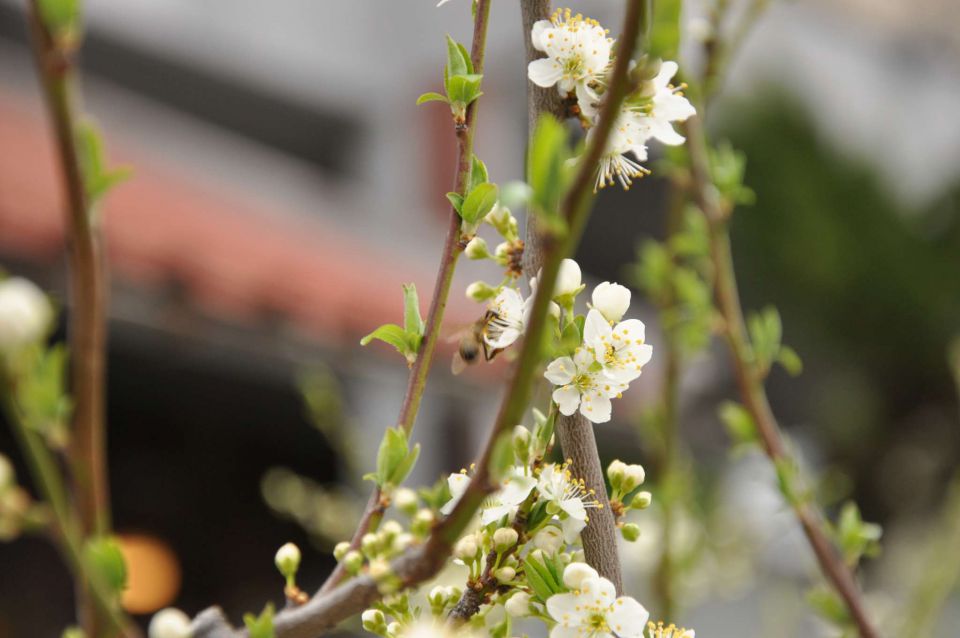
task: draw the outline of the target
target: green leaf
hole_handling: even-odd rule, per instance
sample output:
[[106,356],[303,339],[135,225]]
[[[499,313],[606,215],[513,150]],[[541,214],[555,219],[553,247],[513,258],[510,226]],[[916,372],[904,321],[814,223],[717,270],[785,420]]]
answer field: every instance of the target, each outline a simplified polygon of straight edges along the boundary
[[856,503],[851,501],[846,503],[842,509],[837,525],[836,534],[837,542],[847,563],[855,567],[863,555],[873,556],[878,553],[880,548],[879,541],[882,535],[882,529],[878,524],[864,522]]
[[552,576],[543,564],[539,563],[535,558],[528,556],[524,561],[524,571],[527,581],[534,593],[542,602],[546,602],[551,596],[562,591],[562,587],[555,583]]
[[460,211],[462,219],[469,224],[477,223],[488,213],[492,210],[498,200],[499,190],[495,184],[487,183],[477,185],[467,196]]
[[469,55],[465,55],[465,49],[448,35],[446,36],[447,50],[447,63],[446,68],[450,78],[460,75],[461,76],[472,72],[472,68],[469,66]]
[[273,621],[274,613],[274,607],[272,603],[268,603],[258,618],[249,612],[243,616],[243,620],[248,633],[249,638],[275,638],[275,634]]
[[402,484],[409,474],[414,466],[419,456],[421,448],[419,444],[415,444],[410,451],[394,469],[387,479],[386,484],[395,486]]
[[363,478],[375,481],[379,487],[397,486],[404,480],[412,469],[419,456],[420,450],[419,444],[410,449],[405,431],[399,427],[386,429],[378,450],[376,465],[376,472]]
[[79,27],[81,13],[80,0],[39,0],[38,5],[40,17],[44,25],[54,38],[58,38],[72,31],[76,31]]
[[118,544],[114,538],[105,536],[88,539],[84,548],[84,556],[87,564],[102,584],[113,593],[118,595],[125,589],[127,581],[127,571],[125,561]]
[[379,327],[375,330],[361,339],[360,344],[364,346],[370,343],[372,340],[377,339],[394,346],[400,353],[406,355],[409,347],[409,342],[406,331],[396,324],[386,324]]
[[803,371],[803,364],[801,359],[794,349],[788,346],[782,346],[777,357],[777,362],[792,376],[798,376]]
[[676,59],[678,51],[681,30],[680,25],[682,0],[659,0],[653,3],[653,16],[649,41],[648,53],[651,58]]
[[417,292],[415,284],[412,283],[403,285],[404,301],[404,328],[407,333],[422,336],[425,328],[425,324],[421,317]]
[[455,192],[449,192],[445,195],[451,204],[460,215],[462,210],[464,200],[463,196]]
[[718,414],[733,442],[737,445],[755,443],[758,437],[756,425],[751,415],[741,404],[731,401],[726,401],[719,406]]
[[464,107],[470,104],[481,95],[480,88],[482,80],[482,75],[467,74],[463,75],[451,75],[447,81],[447,96],[451,104],[458,104]]
[[115,185],[125,180],[132,174],[132,170],[126,167],[111,170],[107,168],[107,163],[101,134],[93,123],[89,121],[82,121],[77,126],[75,130],[78,157],[84,180],[86,194],[91,204],[95,204],[100,199]]
[[807,596],[807,602],[821,617],[837,625],[842,626],[849,625],[851,620],[849,614],[847,606],[833,589],[825,586],[819,586],[808,591]]
[[474,74],[474,68],[471,57],[468,51],[464,45],[458,42],[457,45],[460,51],[460,53],[466,65],[466,74]]
[[569,177],[568,161],[572,156],[567,140],[567,132],[563,125],[550,115],[540,116],[534,132],[528,152],[527,171],[529,184],[532,190],[531,201],[531,209],[544,224],[545,229],[555,234],[564,230],[565,226],[559,214],[559,201],[566,188]]
[[766,374],[769,370],[770,366],[780,353],[781,348],[782,326],[779,314],[774,307],[768,306],[759,313],[753,313],[747,318],[748,331],[750,335],[752,349],[755,362],[762,374]]
[[483,162],[474,154],[472,157],[472,161],[471,170],[466,190],[467,194],[470,192],[479,185],[489,181],[487,168]]
[[436,92],[426,92],[418,97],[416,104],[419,105],[429,102],[438,101],[446,103],[450,103],[446,96]]

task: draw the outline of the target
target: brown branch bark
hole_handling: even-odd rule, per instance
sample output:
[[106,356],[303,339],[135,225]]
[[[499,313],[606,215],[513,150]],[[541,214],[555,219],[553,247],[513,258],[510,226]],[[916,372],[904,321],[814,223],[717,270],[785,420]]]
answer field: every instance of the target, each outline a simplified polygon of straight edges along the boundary
[[[587,487],[593,490],[602,506],[591,513],[589,521],[581,536],[586,560],[602,576],[614,583],[618,592],[622,592],[622,574],[617,548],[617,531],[615,519],[609,505],[603,473],[592,426],[582,415],[576,413],[571,416],[558,415],[556,431],[558,441],[566,457],[571,460],[571,471],[585,481]],[[547,113],[562,119],[567,115],[566,104],[554,88],[543,89],[528,81],[527,90],[529,131],[532,133],[541,114]],[[528,278],[535,277],[542,265],[546,238],[539,228],[535,217],[528,214],[526,222],[524,257],[524,270]],[[521,5],[527,63],[544,55],[532,46],[530,35],[533,24],[539,20],[549,18],[551,3],[547,0],[524,0]],[[636,31],[631,41],[627,28],[632,18],[628,16],[622,36],[624,42],[636,42]],[[629,61],[631,50],[623,53],[617,58]],[[633,21],[639,26],[639,14]]]
[[[763,449],[773,463],[789,460],[781,429],[770,407],[761,375],[751,361],[746,327],[737,289],[728,229],[729,211],[722,206],[710,176],[705,133],[698,115],[684,123],[691,164],[693,198],[704,213],[709,223],[711,252],[715,273],[715,293],[720,312],[724,320],[724,336],[728,345],[740,394],[744,404],[756,424]],[[878,635],[866,611],[856,577],[837,552],[826,531],[823,515],[815,504],[805,501],[791,503],[793,508],[824,575],[843,600],[862,638],[874,638]]]

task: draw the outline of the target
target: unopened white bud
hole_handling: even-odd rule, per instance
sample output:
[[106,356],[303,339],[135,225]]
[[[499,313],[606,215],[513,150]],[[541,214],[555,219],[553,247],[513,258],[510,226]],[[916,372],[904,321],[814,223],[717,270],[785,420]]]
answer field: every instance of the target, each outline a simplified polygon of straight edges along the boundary
[[629,308],[631,297],[631,291],[618,283],[604,282],[594,288],[591,299],[593,308],[597,309],[609,322],[619,322]]
[[563,259],[560,265],[555,287],[554,296],[559,297],[576,294],[581,286],[581,270],[577,262],[571,259]]
[[392,572],[389,562],[383,558],[379,558],[370,562],[368,570],[370,577],[377,581],[383,580],[391,574]]
[[648,491],[641,491],[636,494],[631,501],[630,506],[635,509],[645,509],[651,505],[652,501],[652,494]]
[[560,306],[556,302],[550,301],[548,305],[548,314],[555,319],[559,320],[561,312]]
[[498,528],[494,533],[493,538],[494,545],[497,551],[501,552],[514,546],[518,540],[518,532],[512,528]]
[[510,253],[511,249],[511,242],[502,242],[496,246],[494,255],[498,262],[504,262],[508,257]]
[[402,630],[402,626],[398,621],[393,621],[387,625],[386,632],[386,636],[397,636]]
[[466,291],[466,295],[468,298],[478,302],[483,302],[493,298],[497,295],[497,289],[482,281],[477,281],[468,285]]
[[381,527],[381,531],[387,539],[391,539],[403,532],[403,528],[396,520],[391,520],[384,523]]
[[380,543],[380,540],[376,534],[368,532],[362,536],[360,546],[363,553],[370,557],[374,556],[378,551]]
[[506,613],[513,617],[524,617],[530,615],[530,608],[531,596],[526,592],[522,591],[518,591],[505,602],[504,606]]
[[181,610],[174,608],[166,608],[156,613],[151,620],[148,629],[148,634],[149,638],[191,638],[192,634],[190,618]]
[[625,474],[623,482],[624,483],[623,488],[625,492],[631,491],[645,482],[645,470],[641,465],[635,464],[625,466]]
[[336,544],[333,551],[333,556],[338,562],[343,560],[347,553],[350,549],[350,543],[346,541],[341,542]]
[[597,578],[598,574],[596,570],[585,563],[579,562],[575,562],[568,565],[565,569],[563,575],[563,581],[566,586],[571,589],[579,589],[584,580],[590,578]]
[[626,474],[626,469],[627,467],[625,463],[619,460],[614,460],[609,465],[607,469],[607,475],[611,483],[614,488],[619,488]]
[[363,564],[364,560],[362,555],[359,551],[351,550],[344,557],[343,562],[345,570],[352,575],[358,574]]
[[560,548],[563,542],[562,533],[556,526],[547,526],[535,534],[532,540],[534,547],[549,555],[555,555]]
[[0,282],[0,356],[12,354],[31,344],[39,342],[45,336],[53,317],[53,309],[47,297],[38,287],[28,280],[20,277],[12,277]]
[[411,516],[416,512],[418,505],[418,500],[416,494],[412,489],[403,487],[396,490],[393,495],[393,504],[400,510],[406,514]]
[[486,241],[482,237],[476,236],[468,242],[463,253],[470,259],[477,260],[486,259],[490,257],[490,255]]
[[279,548],[275,556],[275,565],[282,575],[289,581],[293,579],[299,567],[301,559],[301,553],[299,549],[295,544],[288,542]]
[[402,552],[408,548],[414,543],[415,539],[412,533],[404,532],[395,536],[393,543],[393,549],[398,552]]
[[513,567],[505,566],[496,570],[494,574],[495,577],[500,584],[506,584],[511,582],[516,576],[516,571]]
[[460,539],[455,546],[453,552],[455,557],[465,562],[470,562],[474,560],[479,552],[479,547],[473,534]]
[[377,609],[367,609],[361,614],[362,625],[365,630],[375,634],[381,635],[386,632],[386,618],[383,612]]

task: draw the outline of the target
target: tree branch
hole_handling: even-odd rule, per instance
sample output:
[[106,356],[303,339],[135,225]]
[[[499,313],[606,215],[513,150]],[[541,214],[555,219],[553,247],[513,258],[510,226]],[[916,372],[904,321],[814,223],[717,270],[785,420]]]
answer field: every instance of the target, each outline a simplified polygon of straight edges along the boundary
[[[736,283],[728,226],[729,211],[722,206],[710,176],[706,140],[699,115],[684,123],[691,163],[693,197],[709,222],[711,253],[715,274],[715,292],[720,312],[724,320],[724,334],[733,361],[734,371],[743,403],[756,424],[763,449],[774,464],[790,460],[780,427],[769,404],[761,375],[752,362],[746,328]],[[863,638],[874,638],[878,635],[867,614],[857,582],[852,572],[836,551],[825,529],[823,515],[815,504],[805,501],[796,501],[791,504],[824,574],[846,605]]]
[[[535,373],[541,361],[548,310],[561,261],[577,244],[590,213],[591,183],[612,127],[611,118],[615,117],[626,94],[629,55],[622,55],[618,60],[595,134],[579,167],[576,177],[560,207],[569,230],[563,238],[552,237],[546,245],[540,286],[534,301],[520,353],[499,412],[484,449],[476,463],[476,471],[453,511],[436,525],[424,544],[411,548],[391,564],[392,572],[399,580],[401,588],[410,588],[435,575],[445,563],[455,542],[467,527],[486,496],[496,488],[491,479],[491,459],[498,439],[521,420],[531,394]],[[319,593],[302,606],[281,611],[274,619],[275,638],[312,638],[343,620],[364,610],[382,596],[379,586],[369,575],[354,578],[333,589]],[[245,638],[246,631],[232,629],[216,607],[199,614],[192,627],[194,638]],[[645,0],[631,0],[624,35],[625,41],[635,42],[639,28],[639,13]],[[482,5],[490,0],[479,0],[478,16]]]
[[[592,426],[581,414],[569,416],[559,415],[557,419],[557,437],[565,456],[571,460],[571,471],[584,480],[587,487],[593,490],[602,507],[593,511],[581,537],[586,561],[614,584],[618,592],[622,592],[622,572],[617,550],[617,532],[615,519],[609,505],[604,478]],[[605,102],[603,116],[598,123],[596,135],[600,136],[602,128],[606,128],[602,136],[606,139],[617,112],[608,108],[614,105],[617,111],[628,91],[627,66],[632,57],[639,34],[642,8],[633,2],[628,9],[620,41],[628,44],[618,52],[614,76]],[[554,89],[543,89],[528,81],[528,116],[531,133],[540,115],[546,113],[561,117],[566,116],[566,106]],[[541,268],[549,240],[538,227],[535,217],[528,215],[525,239],[524,270],[528,277],[534,277]],[[530,33],[535,21],[549,18],[550,2],[541,0],[528,0],[521,3],[527,63],[541,57],[541,53],[533,48]],[[584,197],[593,174],[580,171],[570,195]],[[588,166],[596,166],[604,147],[593,145],[583,163]]]
[[[420,350],[409,374],[407,386],[398,419],[398,425],[409,435],[413,428],[433,361],[436,346],[457,262],[464,248],[460,236],[461,218],[452,205],[449,212],[448,228],[441,256],[441,261],[425,324],[425,329]],[[468,105],[464,126],[457,131],[458,147],[458,157],[454,188],[455,192],[464,194],[472,165],[473,146],[478,104],[478,100]],[[369,498],[356,530],[350,541],[350,550],[359,548],[362,537],[367,533],[376,529],[388,504],[377,486]],[[479,0],[474,19],[474,30],[471,48],[471,58],[476,74],[482,74],[486,36],[489,19],[490,0]],[[321,587],[320,592],[328,592],[342,582],[346,574],[343,564],[339,563]]]

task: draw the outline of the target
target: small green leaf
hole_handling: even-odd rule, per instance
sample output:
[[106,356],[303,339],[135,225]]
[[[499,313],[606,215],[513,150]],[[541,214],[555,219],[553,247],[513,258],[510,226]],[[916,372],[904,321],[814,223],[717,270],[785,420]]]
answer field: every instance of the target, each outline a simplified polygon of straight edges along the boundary
[[463,196],[455,192],[449,192],[445,195],[451,204],[458,213],[462,215],[462,209],[464,200]]
[[446,36],[447,48],[447,71],[450,77],[472,73],[472,69],[469,65],[469,56],[465,54],[465,49],[448,35]]
[[415,284],[412,283],[403,285],[404,301],[404,328],[407,333],[422,336],[425,328],[425,325],[421,317],[417,292]]
[[846,605],[834,590],[825,586],[819,586],[808,591],[807,596],[807,602],[821,617],[839,626],[845,626],[849,625],[851,619]]
[[457,45],[460,51],[460,53],[466,65],[466,74],[474,74],[474,68],[471,57],[468,51],[464,45],[458,42]]
[[731,401],[726,401],[719,406],[718,414],[733,442],[737,445],[755,443],[758,437],[755,423],[751,415],[741,404]]
[[418,97],[416,104],[419,105],[429,102],[438,101],[446,103],[450,103],[446,96],[436,92],[426,92]]
[[488,213],[492,210],[498,200],[499,190],[495,184],[487,183],[483,183],[475,187],[467,196],[460,211],[462,219],[469,224],[477,223]]
[[55,39],[61,38],[65,35],[78,29],[81,15],[80,8],[80,0],[39,0],[38,5],[40,17],[44,25]]
[[86,193],[90,203],[94,204],[108,192],[115,185],[125,180],[132,174],[132,170],[126,167],[115,169],[108,169],[102,137],[96,126],[91,121],[81,121],[76,128],[77,153],[84,179]]
[[467,74],[465,75],[451,75],[447,81],[447,94],[450,104],[459,104],[464,107],[470,104],[481,95],[480,88],[482,80],[482,75]]
[[407,436],[404,430],[400,428],[387,428],[378,450],[375,473],[366,477],[372,479],[382,488],[399,485],[407,476],[416,462],[420,452],[420,445],[414,445],[413,450],[409,448]]
[[803,364],[801,359],[794,349],[788,346],[782,346],[777,358],[777,362],[792,376],[798,376],[803,371]]
[[274,613],[274,607],[272,603],[267,603],[259,617],[252,614],[248,613],[243,616],[243,620],[248,633],[249,638],[275,638],[275,634],[273,621]]
[[125,589],[127,582],[127,571],[124,557],[115,538],[103,536],[91,538],[87,540],[84,550],[84,556],[87,564],[100,581],[113,593],[118,595]]
[[401,354],[405,354],[409,344],[406,331],[396,324],[386,324],[379,327],[375,330],[361,339],[360,344],[364,346],[370,343],[372,340],[377,339],[394,346]]
[[471,170],[466,190],[469,193],[477,186],[489,181],[487,168],[483,162],[474,154],[472,157],[472,161]]
[[392,473],[387,478],[386,484],[395,486],[402,484],[412,470],[419,456],[421,449],[420,444],[415,444],[403,459],[394,469]]

